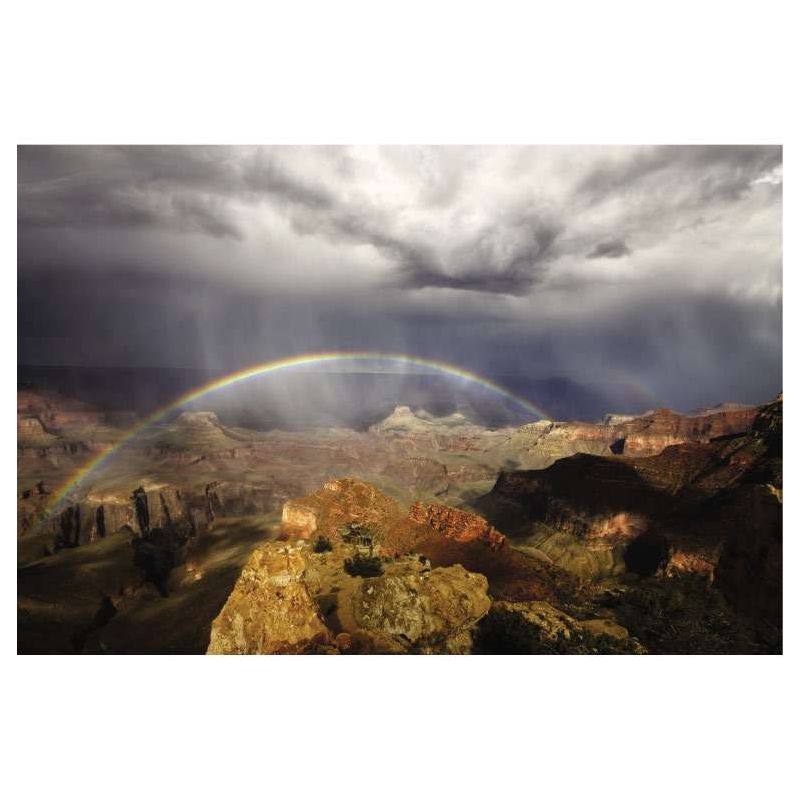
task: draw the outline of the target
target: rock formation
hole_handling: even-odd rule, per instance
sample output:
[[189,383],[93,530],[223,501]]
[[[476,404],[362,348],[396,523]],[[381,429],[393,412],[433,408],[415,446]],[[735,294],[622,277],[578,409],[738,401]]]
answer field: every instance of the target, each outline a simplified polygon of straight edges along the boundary
[[481,622],[477,648],[482,652],[505,654],[644,654],[648,650],[622,626],[606,618],[594,618],[581,621],[546,602],[537,601],[520,603],[497,602],[493,604],[490,613]]
[[757,407],[737,407],[713,410],[698,416],[685,416],[666,409],[660,409],[638,417],[611,414],[606,416],[603,424],[580,422],[557,422],[544,420],[520,427],[497,447],[498,451],[525,468],[544,468],[558,460],[579,453],[599,455],[623,455],[637,457],[659,454],[668,446],[692,442],[706,443],[717,437],[739,434],[747,429],[757,414]]
[[208,654],[264,654],[302,652],[330,639],[330,633],[320,616],[319,609],[310,592],[308,582],[315,583],[309,572],[310,553],[304,548],[295,544],[270,544],[260,547],[251,555],[223,609],[212,624]]
[[119,652],[268,652],[358,653],[506,652],[681,652],[775,652],[780,650],[782,563],[782,398],[759,408],[728,405],[682,415],[660,409],[637,417],[609,414],[602,423],[541,421],[515,429],[486,430],[458,413],[442,418],[403,407],[366,432],[337,429],[267,432],[225,427],[212,412],[189,412],[145,432],[75,489],[56,513],[42,517],[59,486],[125,432],[121,421],[69,402],[21,393],[18,418],[18,578],[22,652],[48,652],[48,641],[59,640],[58,651]]
[[370,531],[381,556],[394,556],[415,553],[425,556],[435,568],[462,564],[467,570],[487,575],[492,596],[515,600],[532,599],[555,599],[572,589],[573,582],[569,576],[541,559],[504,547],[505,539],[500,533],[479,516],[438,504],[416,504],[407,512],[396,502],[365,482],[352,479],[328,481],[318,492],[286,503],[283,516],[308,524],[286,527],[288,535],[309,537],[313,534],[335,539],[347,525],[356,525]]
[[464,511],[438,504],[423,504],[418,502],[411,506],[408,517],[413,521],[430,527],[447,538],[457,542],[471,542],[476,541],[484,543],[492,550],[498,550],[506,544],[506,538],[482,518]]
[[[781,552],[781,398],[757,410],[747,431],[710,440],[669,446],[657,455],[639,458],[579,454],[560,460],[546,469],[501,473],[492,492],[475,504],[495,526],[521,544],[540,549],[561,566],[587,579],[629,571],[649,575],[661,570],[668,574],[697,573],[716,581],[730,599],[741,607],[753,605],[770,620],[778,618]],[[608,552],[587,566],[587,552]],[[700,419],[715,421],[719,414],[710,414]]]
[[356,553],[356,547],[338,542],[333,551],[315,554],[303,540],[291,543],[266,543],[252,554],[224,607],[212,624],[208,654],[245,654],[375,652],[383,653],[470,652],[475,623],[490,610],[486,579],[457,566],[433,569],[417,558],[407,557],[386,562],[381,574],[373,577],[352,576],[344,568],[345,558]]

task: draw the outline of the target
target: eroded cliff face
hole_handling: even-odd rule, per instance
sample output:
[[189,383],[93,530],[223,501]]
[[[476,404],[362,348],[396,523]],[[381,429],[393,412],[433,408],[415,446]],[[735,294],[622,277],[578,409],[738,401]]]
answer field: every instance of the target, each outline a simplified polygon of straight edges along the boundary
[[492,550],[498,550],[506,545],[506,538],[482,518],[464,511],[438,504],[425,504],[418,502],[413,504],[409,512],[409,518],[413,521],[427,526],[440,533],[446,538],[459,542],[471,542],[476,541],[484,543]]
[[688,443],[706,443],[716,438],[738,434],[747,430],[758,412],[757,407],[741,407],[737,406],[696,416],[682,415],[664,408],[636,417],[608,414],[603,423],[541,421],[523,426],[508,437],[497,449],[524,468],[544,468],[558,460],[577,454],[642,456],[657,455],[669,446]]
[[[778,619],[781,552],[781,398],[751,414],[749,409],[734,412],[739,420],[751,417],[751,425],[744,433],[666,447],[660,454],[645,457],[577,455],[560,460],[546,469],[501,473],[492,492],[475,504],[495,526],[521,544],[540,549],[561,566],[586,579],[625,573],[678,575],[694,574],[716,583],[736,607],[755,606],[764,618]],[[715,432],[727,430],[718,413],[698,418],[712,425]],[[755,577],[748,584],[745,574]]]
[[111,534],[123,530],[132,531],[135,524],[135,512],[132,504],[111,501],[105,502],[89,500],[65,507],[54,519],[50,520],[50,526],[54,531],[53,546],[54,550],[88,545]]
[[675,413],[668,409],[660,409],[648,415],[624,422],[616,426],[612,426],[618,441],[624,442],[619,452],[632,457],[658,454],[668,446],[690,442],[708,442],[715,438],[738,434],[748,429],[758,412],[757,407],[737,407],[737,408],[707,413],[700,416],[688,416]]

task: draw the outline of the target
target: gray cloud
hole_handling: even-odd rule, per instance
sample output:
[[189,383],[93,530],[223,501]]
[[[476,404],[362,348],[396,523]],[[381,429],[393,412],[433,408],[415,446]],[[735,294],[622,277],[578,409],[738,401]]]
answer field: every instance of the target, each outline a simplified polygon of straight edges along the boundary
[[[372,165],[343,148],[111,147],[19,148],[18,224],[21,230],[56,228],[90,231],[100,228],[149,229],[243,240],[251,235],[241,213],[248,209],[282,214],[298,235],[354,246],[369,245],[389,264],[384,283],[409,289],[443,288],[520,296],[544,282],[557,259],[586,255],[586,239],[597,241],[597,233],[580,230],[582,215],[590,217],[609,204],[617,206],[617,222],[629,231],[642,228],[653,241],[741,199],[757,180],[781,164],[780,147],[637,147],[611,153],[602,148],[587,148],[595,157],[579,177],[551,175],[547,186],[532,183],[529,191],[518,192],[487,213],[485,197],[469,194],[476,175],[490,186],[487,195],[503,194],[502,163],[495,181],[490,173],[502,148],[463,149],[431,148],[422,151],[382,149],[378,166],[401,188],[397,202],[376,184],[363,180]],[[618,258],[631,253],[621,236],[589,246],[588,258]],[[456,226],[447,214],[448,207],[474,214],[476,204],[481,212],[472,226]],[[564,153],[554,150],[556,163]]]
[[781,150],[777,147],[702,147],[532,148],[102,147],[21,147],[18,158],[18,272],[20,291],[20,359],[114,363],[187,363],[223,369],[303,350],[380,347],[445,358],[480,371],[516,371],[546,376],[562,372],[575,379],[612,374],[629,382],[650,384],[677,405],[750,397],[780,388],[781,212]]
[[231,187],[224,160],[197,148],[175,149],[156,147],[109,148],[51,147],[20,147],[18,153],[18,225],[21,229],[38,228],[94,229],[108,227],[131,228],[160,228],[202,233],[217,237],[241,238],[242,233],[223,196]]
[[436,287],[520,296],[525,294],[541,280],[545,265],[555,256],[557,239],[561,229],[558,224],[534,218],[523,217],[513,222],[506,222],[499,232],[488,229],[480,232],[457,249],[450,260],[444,264],[423,248],[404,253],[400,285],[411,288]]
[[619,258],[630,255],[631,251],[626,242],[622,239],[610,239],[598,243],[586,257],[590,259],[603,258]]
[[780,146],[741,145],[716,145],[712,146],[667,146],[631,149],[633,154],[622,162],[601,158],[599,162],[576,186],[576,194],[597,199],[610,193],[622,191],[628,193],[639,190],[645,185],[659,181],[662,186],[687,181],[692,188],[697,201],[708,201],[715,197],[733,201],[749,188],[753,180],[782,163],[782,150]]

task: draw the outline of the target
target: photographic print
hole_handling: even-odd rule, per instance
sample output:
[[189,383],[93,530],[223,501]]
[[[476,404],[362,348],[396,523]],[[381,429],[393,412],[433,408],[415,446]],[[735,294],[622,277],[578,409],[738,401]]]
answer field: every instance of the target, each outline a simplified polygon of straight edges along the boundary
[[25,145],[18,147],[17,582],[19,654],[579,654],[776,654],[782,652],[782,150],[774,145],[586,146],[207,146]]

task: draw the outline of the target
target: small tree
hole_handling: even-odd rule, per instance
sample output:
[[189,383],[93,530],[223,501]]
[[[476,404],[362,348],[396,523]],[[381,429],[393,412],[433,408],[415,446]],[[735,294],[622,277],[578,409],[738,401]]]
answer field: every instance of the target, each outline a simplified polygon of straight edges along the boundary
[[380,558],[372,556],[368,556],[357,554],[351,558],[346,559],[344,563],[344,568],[347,573],[352,576],[363,577],[376,577],[383,574],[383,567]]

